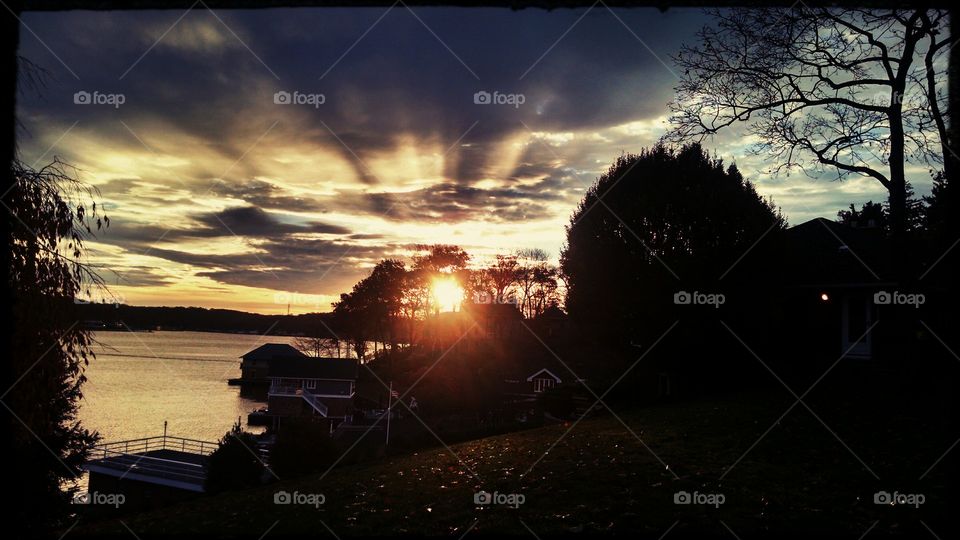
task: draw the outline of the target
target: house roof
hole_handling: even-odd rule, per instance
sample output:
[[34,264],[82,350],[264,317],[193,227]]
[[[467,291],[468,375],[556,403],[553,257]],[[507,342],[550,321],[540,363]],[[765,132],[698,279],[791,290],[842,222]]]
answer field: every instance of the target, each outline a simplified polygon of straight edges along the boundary
[[786,230],[783,271],[788,285],[803,286],[853,286],[878,285],[891,282],[892,276],[892,267],[887,237],[880,228],[856,228],[823,218],[816,218]]
[[532,381],[537,378],[541,375],[545,374],[556,381],[558,383],[562,382],[561,378],[548,369],[544,368],[537,371],[528,377],[527,378],[527,382]]
[[306,358],[306,355],[289,344],[275,343],[268,343],[255,348],[240,357],[245,360],[268,360],[276,358]]
[[358,367],[356,361],[344,359],[305,357],[299,358],[291,358],[287,361],[271,363],[269,367],[269,377],[289,377],[296,378],[353,380],[357,378]]

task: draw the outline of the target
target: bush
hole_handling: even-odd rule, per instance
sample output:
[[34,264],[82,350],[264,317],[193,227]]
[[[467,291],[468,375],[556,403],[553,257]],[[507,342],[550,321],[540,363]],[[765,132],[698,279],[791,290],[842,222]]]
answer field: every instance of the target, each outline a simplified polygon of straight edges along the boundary
[[324,472],[336,461],[340,454],[337,445],[330,437],[325,426],[308,420],[289,419],[281,427],[277,435],[277,440],[271,451],[271,467],[278,476],[285,479],[316,472]]
[[574,400],[574,388],[569,386],[562,386],[548,389],[537,397],[540,410],[556,418],[565,419],[570,417],[574,412],[576,408]]
[[238,421],[223,437],[219,442],[219,446],[209,458],[207,467],[206,490],[213,493],[230,490],[242,489],[255,486],[261,483],[265,467],[256,454],[257,442],[253,434],[243,431]]

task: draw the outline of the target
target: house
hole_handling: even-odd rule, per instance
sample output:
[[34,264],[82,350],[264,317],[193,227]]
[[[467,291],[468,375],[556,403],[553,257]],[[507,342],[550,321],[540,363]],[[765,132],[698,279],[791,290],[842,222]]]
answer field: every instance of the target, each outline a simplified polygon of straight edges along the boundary
[[892,278],[894,274],[887,235],[878,227],[849,226],[827,219],[817,218],[788,229],[785,233],[785,247],[782,264],[782,281],[785,304],[791,307],[786,326],[802,330],[804,337],[800,346],[805,352],[835,358],[844,353],[848,359],[870,360],[876,356],[878,339],[882,339],[875,330],[869,331],[878,319],[879,311],[884,308],[886,296],[896,292],[899,284]]
[[268,381],[270,365],[275,362],[281,362],[286,360],[308,358],[304,354],[289,344],[273,343],[267,343],[248,352],[241,356],[241,378],[232,380],[239,383],[261,384],[265,385]]
[[563,380],[556,373],[545,367],[535,370],[528,370],[521,372],[520,376],[512,376],[505,379],[505,394],[517,400],[528,401],[535,399],[539,394],[563,384]]
[[331,431],[352,414],[358,369],[357,363],[353,360],[329,358],[304,357],[300,358],[288,358],[280,362],[271,362],[269,371],[268,410],[274,418],[294,417],[311,418],[328,424]]

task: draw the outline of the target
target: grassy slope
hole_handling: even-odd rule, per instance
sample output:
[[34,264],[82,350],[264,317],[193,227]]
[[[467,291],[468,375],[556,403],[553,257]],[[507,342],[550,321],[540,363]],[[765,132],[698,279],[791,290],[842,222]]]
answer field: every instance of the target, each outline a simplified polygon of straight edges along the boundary
[[[331,530],[338,536],[409,534],[459,535],[477,520],[473,532],[522,535],[538,534],[608,532],[659,537],[677,521],[673,533],[706,533],[731,538],[728,527],[743,539],[764,531],[798,531],[826,529],[857,539],[879,519],[871,535],[901,531],[927,535],[918,519],[937,529],[945,508],[945,472],[935,468],[922,482],[917,480],[951,443],[934,420],[920,421],[919,416],[852,403],[806,401],[879,477],[879,481],[801,405],[797,406],[720,481],[719,477],[794,403],[782,393],[657,406],[620,415],[644,442],[637,441],[615,417],[607,416],[581,421],[527,476],[522,476],[569,426],[553,426],[451,446],[464,464],[442,447],[377,463],[339,468],[322,479],[317,476],[285,481],[258,489],[206,498],[192,503],[112,521],[79,526],[72,535],[129,534],[125,525],[141,537],[175,534],[261,535],[270,528],[270,536]],[[926,493],[928,503],[919,509],[873,505],[873,492],[880,490]],[[526,503],[518,509],[474,506],[473,493],[478,490],[525,493]],[[675,505],[672,498],[677,490],[723,493],[727,502],[719,508]],[[279,489],[326,495],[324,507],[273,505],[273,493]],[[670,465],[668,471],[644,444]]]

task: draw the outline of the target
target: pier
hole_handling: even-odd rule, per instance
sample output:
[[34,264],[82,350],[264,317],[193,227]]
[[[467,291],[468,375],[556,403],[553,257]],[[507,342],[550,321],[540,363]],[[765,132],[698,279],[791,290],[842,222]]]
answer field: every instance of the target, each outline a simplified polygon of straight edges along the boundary
[[164,435],[102,444],[92,450],[84,467],[90,474],[91,492],[96,487],[104,487],[108,491],[126,491],[135,484],[147,484],[158,487],[160,491],[174,490],[201,493],[205,491],[207,457],[218,447],[218,443]]

